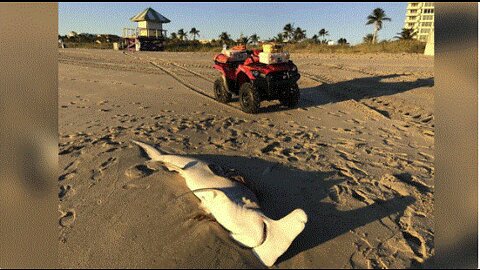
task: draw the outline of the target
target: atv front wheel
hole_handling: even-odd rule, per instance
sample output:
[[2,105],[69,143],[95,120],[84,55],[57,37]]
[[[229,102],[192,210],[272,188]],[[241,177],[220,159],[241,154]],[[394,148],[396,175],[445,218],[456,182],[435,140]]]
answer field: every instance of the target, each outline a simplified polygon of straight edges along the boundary
[[227,103],[231,101],[232,96],[228,91],[225,84],[225,79],[222,77],[220,77],[216,79],[214,83],[214,89],[215,99],[220,102],[223,103]]
[[253,85],[252,83],[244,83],[241,87],[239,91],[239,99],[241,107],[244,112],[253,114],[258,112],[258,111],[260,107],[260,103],[261,101],[260,96],[257,90]]
[[293,108],[297,106],[299,102],[300,96],[299,88],[297,84],[294,84],[291,88],[283,93],[281,98],[279,99],[281,104],[290,108]]

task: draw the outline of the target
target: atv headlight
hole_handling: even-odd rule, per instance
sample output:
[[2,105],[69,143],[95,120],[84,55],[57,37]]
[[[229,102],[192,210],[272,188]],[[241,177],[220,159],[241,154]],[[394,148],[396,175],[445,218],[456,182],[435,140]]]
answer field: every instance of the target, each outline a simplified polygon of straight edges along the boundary
[[253,70],[252,73],[253,76],[258,77],[260,74],[260,72],[256,70]]
[[295,66],[293,66],[291,70],[294,72],[298,71],[297,70],[297,67]]

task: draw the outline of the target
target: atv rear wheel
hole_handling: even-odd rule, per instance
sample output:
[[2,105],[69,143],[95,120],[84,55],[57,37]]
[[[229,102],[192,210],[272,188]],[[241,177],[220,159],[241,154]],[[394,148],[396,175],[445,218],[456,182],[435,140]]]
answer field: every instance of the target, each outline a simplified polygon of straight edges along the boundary
[[289,90],[285,91],[279,99],[281,104],[290,108],[293,108],[297,106],[299,102],[300,96],[299,88],[297,84],[294,84]]
[[225,79],[222,77],[220,77],[216,79],[214,83],[214,89],[215,99],[220,102],[223,103],[227,103],[231,101],[232,96],[228,91],[225,83]]
[[241,107],[244,112],[253,114],[258,112],[260,107],[260,103],[261,101],[259,92],[257,90],[252,83],[247,82],[242,85],[239,91],[239,99]]

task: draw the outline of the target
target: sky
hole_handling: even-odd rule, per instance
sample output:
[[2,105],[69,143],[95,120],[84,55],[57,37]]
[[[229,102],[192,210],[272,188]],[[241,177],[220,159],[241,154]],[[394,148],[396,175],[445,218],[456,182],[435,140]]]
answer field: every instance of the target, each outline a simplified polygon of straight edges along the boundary
[[171,23],[163,25],[169,34],[182,28],[187,32],[193,27],[200,31],[200,39],[207,39],[218,38],[221,32],[228,32],[234,40],[242,34],[248,36],[255,33],[262,39],[268,39],[277,35],[287,23],[293,23],[295,27],[300,27],[306,30],[307,38],[317,34],[320,29],[325,28],[330,34],[327,38],[336,41],[340,38],[346,38],[349,43],[354,44],[362,42],[362,38],[373,31],[373,25],[366,25],[366,17],[377,7],[384,9],[391,22],[384,22],[383,28],[379,33],[379,40],[394,38],[401,30],[404,24],[407,2],[397,3],[367,2],[349,3],[314,3],[308,2],[282,3],[266,2],[248,3],[215,3],[211,2],[199,3],[193,3],[183,2],[179,3],[169,2],[162,3],[154,2],[137,2],[133,3],[59,3],[59,34],[64,35],[70,31],[74,31],[78,33],[109,34],[121,35],[123,27],[133,28],[137,25],[128,19],[147,8],[151,7],[164,16],[171,20]]

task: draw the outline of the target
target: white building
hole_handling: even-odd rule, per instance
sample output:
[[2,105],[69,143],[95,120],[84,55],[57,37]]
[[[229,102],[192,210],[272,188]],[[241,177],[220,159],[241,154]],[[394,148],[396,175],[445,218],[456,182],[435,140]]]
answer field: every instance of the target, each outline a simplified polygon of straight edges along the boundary
[[404,28],[409,29],[413,29],[416,34],[414,38],[423,41],[427,41],[430,33],[434,31],[434,2],[409,2],[407,8],[406,17],[405,21]]

